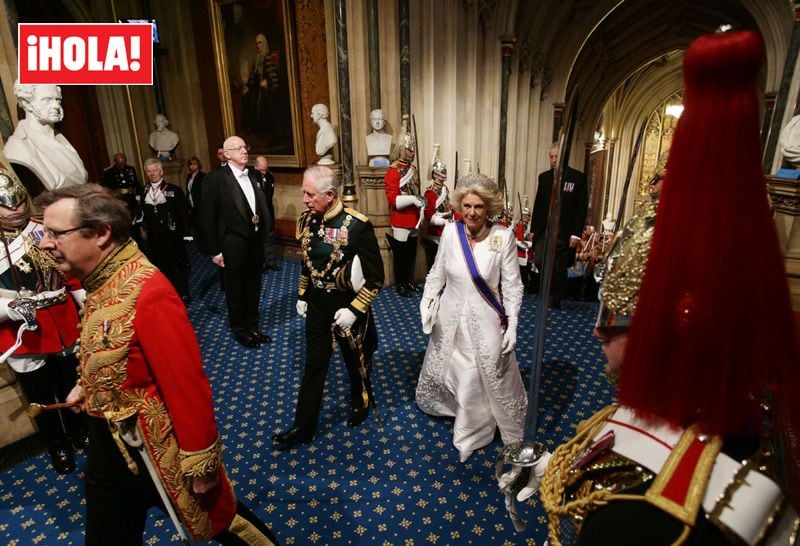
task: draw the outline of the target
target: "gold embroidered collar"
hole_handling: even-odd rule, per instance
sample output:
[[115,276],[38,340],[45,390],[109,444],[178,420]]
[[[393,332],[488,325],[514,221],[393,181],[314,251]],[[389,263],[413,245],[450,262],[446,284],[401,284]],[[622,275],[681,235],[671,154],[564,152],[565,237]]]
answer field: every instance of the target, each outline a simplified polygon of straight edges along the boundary
[[326,222],[334,218],[340,214],[344,208],[343,204],[341,200],[337,198],[336,202],[332,206],[329,210],[324,213],[323,218],[323,222]]
[[132,239],[128,239],[126,243],[116,248],[107,256],[102,261],[88,277],[82,283],[88,294],[89,293],[96,291],[124,264],[140,254],[138,247]]

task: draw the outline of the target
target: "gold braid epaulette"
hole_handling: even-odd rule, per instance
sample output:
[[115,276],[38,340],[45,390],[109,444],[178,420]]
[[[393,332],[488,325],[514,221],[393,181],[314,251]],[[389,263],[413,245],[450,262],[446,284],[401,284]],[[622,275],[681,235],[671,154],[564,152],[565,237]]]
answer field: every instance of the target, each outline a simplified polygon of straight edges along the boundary
[[221,451],[222,447],[218,437],[210,446],[201,451],[189,452],[180,449],[180,456],[181,460],[180,464],[181,470],[186,476],[193,477],[205,476],[217,471],[220,467],[221,463]]

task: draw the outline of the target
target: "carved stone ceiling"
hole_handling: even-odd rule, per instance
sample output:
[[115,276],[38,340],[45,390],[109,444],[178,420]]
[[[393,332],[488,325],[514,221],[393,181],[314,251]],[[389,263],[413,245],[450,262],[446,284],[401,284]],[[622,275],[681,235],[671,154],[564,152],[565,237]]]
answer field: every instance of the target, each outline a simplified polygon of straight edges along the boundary
[[520,2],[516,21],[519,40],[534,57],[538,53],[544,56],[544,70],[550,69],[554,74],[555,100],[563,99],[575,85],[580,86],[582,96],[579,118],[589,121],[595,119],[616,87],[640,68],[674,50],[684,50],[694,38],[717,28],[720,24],[729,23],[739,28],[757,28],[755,20],[738,0],[626,0],[541,0],[536,2]]

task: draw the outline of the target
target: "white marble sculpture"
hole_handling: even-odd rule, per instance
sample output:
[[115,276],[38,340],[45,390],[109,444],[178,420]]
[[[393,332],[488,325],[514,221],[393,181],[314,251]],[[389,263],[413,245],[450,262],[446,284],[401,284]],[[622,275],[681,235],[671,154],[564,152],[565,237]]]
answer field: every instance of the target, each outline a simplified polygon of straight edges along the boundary
[[329,111],[327,105],[321,104],[316,104],[312,107],[311,116],[312,121],[318,125],[319,129],[316,136],[316,142],[315,149],[317,154],[320,158],[317,163],[320,165],[330,165],[334,164],[333,153],[333,148],[337,144],[338,140],[335,129],[329,120]]
[[392,136],[385,132],[385,115],[382,110],[376,109],[371,112],[370,117],[370,123],[373,131],[366,136],[366,140],[367,154],[369,158],[369,166],[375,167],[388,166],[392,143]]

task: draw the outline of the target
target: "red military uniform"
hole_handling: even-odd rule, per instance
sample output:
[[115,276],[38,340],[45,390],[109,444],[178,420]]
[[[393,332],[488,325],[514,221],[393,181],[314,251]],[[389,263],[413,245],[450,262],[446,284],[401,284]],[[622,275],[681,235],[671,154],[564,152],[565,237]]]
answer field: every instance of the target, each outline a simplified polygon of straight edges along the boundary
[[427,238],[433,237],[437,242],[444,228],[444,225],[435,225],[430,223],[430,219],[438,212],[443,212],[450,211],[449,200],[449,191],[447,187],[443,185],[441,190],[438,194],[432,187],[426,190],[424,197],[426,204],[424,215],[429,222],[427,230]]
[[[88,415],[108,421],[113,433],[116,425],[133,418],[163,486],[183,523],[195,541],[205,540],[228,528],[236,515],[236,498],[221,462],[221,450],[215,420],[210,386],[202,366],[198,343],[182,302],[166,277],[155,268],[132,243],[114,250],[83,283],[87,291],[80,343],[80,370]],[[191,493],[191,477],[204,475],[218,471],[221,487],[201,497]],[[88,526],[92,524],[92,499],[87,489]],[[135,464],[124,447],[118,451],[130,465]],[[92,443],[87,479],[91,484]],[[139,468],[137,473],[146,475],[146,468]]]
[[[22,338],[22,345],[14,352],[14,356],[57,354],[68,352],[77,341],[79,317],[74,301],[69,297],[63,302],[38,310],[35,315],[40,328],[25,331]],[[43,236],[42,224],[31,219],[18,236],[7,243],[16,267],[23,273],[26,263],[33,269],[42,271],[42,275],[49,277],[48,285],[42,290],[57,290],[66,284],[68,292],[80,289],[80,283],[72,278],[65,283],[54,267],[49,268],[40,266],[42,252],[35,245]],[[7,320],[0,323],[0,353],[15,344],[20,322]],[[6,277],[11,278],[6,268],[0,281],[0,288],[15,291],[13,284],[7,286],[3,281]]]
[[527,232],[524,225],[520,222],[516,222],[514,228],[517,244],[517,250],[518,262],[520,266],[527,266],[531,259],[531,243],[525,239],[528,232]]
[[385,191],[390,209],[390,222],[392,226],[409,229],[416,229],[419,219],[419,212],[416,207],[410,206],[399,210],[396,205],[397,197],[401,195],[417,195],[418,182],[415,168],[409,163],[402,160],[397,160],[388,168],[384,179]]

